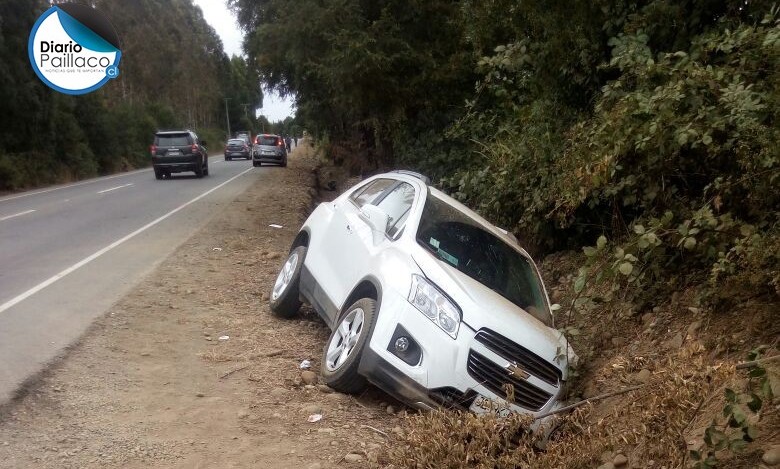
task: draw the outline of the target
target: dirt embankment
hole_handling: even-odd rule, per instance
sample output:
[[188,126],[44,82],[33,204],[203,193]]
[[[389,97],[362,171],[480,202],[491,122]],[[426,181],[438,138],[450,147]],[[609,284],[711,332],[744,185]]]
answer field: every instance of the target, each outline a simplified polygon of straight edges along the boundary
[[[312,203],[315,159],[303,146],[293,152],[288,168],[265,167],[254,185],[218,214],[203,230],[182,244],[177,251],[93,326],[77,345],[0,415],[0,468],[43,468],[254,467],[299,468],[363,467],[383,449],[394,428],[400,425],[399,405],[377,390],[355,397],[336,393],[314,382],[318,373],[302,373],[299,364],[310,359],[312,372],[319,371],[321,349],[330,332],[310,309],[293,321],[274,318],[268,310],[268,293],[291,242]],[[323,416],[316,424],[306,421],[314,413]]]

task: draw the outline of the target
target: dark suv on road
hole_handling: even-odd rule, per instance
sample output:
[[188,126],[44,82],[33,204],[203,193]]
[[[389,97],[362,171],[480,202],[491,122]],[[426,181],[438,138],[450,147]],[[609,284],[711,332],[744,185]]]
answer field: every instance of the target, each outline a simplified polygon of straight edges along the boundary
[[248,159],[251,159],[252,155],[252,151],[250,147],[245,140],[236,138],[228,140],[225,146],[224,155],[225,161],[229,161],[237,157]]
[[174,130],[172,131],[160,131],[156,132],[153,144],[150,149],[154,171],[156,179],[160,179],[164,177],[170,177],[172,173],[193,171],[199,179],[208,174],[208,155],[205,141],[201,141],[195,133],[189,130]]

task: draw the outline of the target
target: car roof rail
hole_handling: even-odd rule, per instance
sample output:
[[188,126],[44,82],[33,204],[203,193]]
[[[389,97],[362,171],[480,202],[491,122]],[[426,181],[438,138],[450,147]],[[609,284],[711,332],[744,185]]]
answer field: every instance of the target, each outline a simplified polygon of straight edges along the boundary
[[429,177],[417,172],[412,171],[408,170],[393,170],[392,173],[396,173],[411,176],[421,180],[423,182],[427,185],[431,185],[431,181]]

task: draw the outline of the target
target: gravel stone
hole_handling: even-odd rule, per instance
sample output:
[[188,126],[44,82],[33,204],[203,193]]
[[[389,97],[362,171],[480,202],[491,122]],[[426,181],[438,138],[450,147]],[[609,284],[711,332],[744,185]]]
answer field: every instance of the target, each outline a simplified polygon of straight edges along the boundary
[[635,380],[640,383],[644,384],[648,383],[651,378],[652,375],[649,369],[641,369],[635,376]]
[[350,453],[343,457],[346,462],[354,462],[352,463],[362,462],[364,459],[363,455],[356,453]]
[[313,385],[317,383],[318,379],[318,377],[316,373],[312,371],[307,370],[301,372],[301,378],[303,382],[307,385]]
[[678,332],[673,338],[668,341],[666,345],[668,349],[672,350],[676,350],[682,347],[683,341],[683,334],[679,332]]
[[762,455],[762,462],[770,466],[776,466],[780,465],[780,445],[774,445]]
[[334,392],[334,390],[328,386],[324,384],[320,384],[316,386],[318,390],[323,393],[330,394]]
[[628,458],[623,454],[617,454],[614,460],[613,461],[614,466],[617,468],[623,467],[627,465],[628,463]]

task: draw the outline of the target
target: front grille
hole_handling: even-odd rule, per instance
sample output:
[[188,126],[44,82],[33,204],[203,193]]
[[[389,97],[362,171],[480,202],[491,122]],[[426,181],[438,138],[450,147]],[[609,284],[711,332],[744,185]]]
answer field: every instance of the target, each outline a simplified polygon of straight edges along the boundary
[[514,403],[529,410],[538,411],[549,401],[552,395],[520,378],[509,374],[509,371],[480,354],[471,349],[468,360],[468,372],[473,378],[500,397],[507,398],[504,388],[504,384],[510,384],[514,386]]
[[489,349],[507,360],[516,364],[521,368],[534,376],[551,385],[558,386],[560,380],[562,376],[560,370],[551,363],[545,360],[527,349],[505,337],[489,329],[482,329],[476,334],[475,339],[484,345]]

